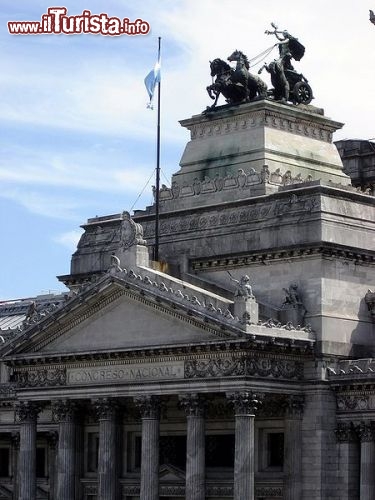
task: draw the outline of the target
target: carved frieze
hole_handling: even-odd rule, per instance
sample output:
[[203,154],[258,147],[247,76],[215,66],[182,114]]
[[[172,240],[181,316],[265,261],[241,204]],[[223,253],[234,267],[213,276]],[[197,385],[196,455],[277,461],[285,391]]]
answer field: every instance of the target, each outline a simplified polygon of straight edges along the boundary
[[50,369],[44,368],[39,369],[26,371],[26,370],[15,371],[13,375],[12,380],[17,386],[21,388],[32,387],[42,387],[59,386],[66,385],[66,368],[54,368]]
[[337,395],[336,399],[337,411],[361,411],[369,409],[369,395]]
[[185,362],[185,378],[206,378],[217,377],[240,376],[255,376],[275,378],[295,379],[299,380],[303,378],[303,363],[294,360],[290,360],[256,357],[249,357],[237,358],[233,357],[189,360]]

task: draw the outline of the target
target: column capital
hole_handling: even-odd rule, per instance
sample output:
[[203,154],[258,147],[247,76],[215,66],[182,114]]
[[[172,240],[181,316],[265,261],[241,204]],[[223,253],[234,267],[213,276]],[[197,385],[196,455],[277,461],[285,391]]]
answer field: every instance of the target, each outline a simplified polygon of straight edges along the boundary
[[42,406],[40,403],[31,401],[21,401],[15,404],[15,421],[19,423],[29,423],[37,421],[38,414],[41,410]]
[[287,395],[284,403],[285,405],[285,416],[291,418],[301,418],[303,413],[304,407],[304,396],[302,395]]
[[159,419],[160,415],[161,405],[159,396],[151,395],[143,395],[134,397],[134,402],[138,409],[141,415],[141,418]]
[[335,430],[336,438],[339,443],[349,442],[353,442],[357,440],[358,436],[356,435],[355,430],[352,423],[350,421],[349,423],[345,422],[341,422],[337,424],[337,429]]
[[201,395],[196,393],[190,393],[188,394],[184,394],[179,396],[179,407],[185,411],[186,416],[204,417],[206,408],[207,407],[207,403]]
[[231,404],[233,405],[236,416],[254,416],[257,410],[262,403],[263,394],[244,391],[239,392],[227,393],[227,397]]
[[372,423],[373,422],[363,421],[361,422],[355,426],[355,429],[358,435],[361,442],[370,442],[374,441],[375,437],[375,429]]
[[76,401],[70,400],[57,400],[52,402],[52,417],[54,422],[60,423],[64,423],[76,421],[75,420],[79,406],[79,405]]
[[119,406],[118,401],[114,398],[99,398],[93,401],[93,406],[96,416],[98,420],[109,420],[115,417]]

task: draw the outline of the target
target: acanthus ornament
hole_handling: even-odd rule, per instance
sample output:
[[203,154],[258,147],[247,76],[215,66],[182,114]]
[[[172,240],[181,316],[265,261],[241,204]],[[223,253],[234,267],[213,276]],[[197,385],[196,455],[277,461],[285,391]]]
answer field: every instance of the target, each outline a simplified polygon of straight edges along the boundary
[[21,401],[15,404],[15,421],[19,423],[23,423],[36,422],[38,414],[42,408],[41,403],[30,401]]
[[358,438],[353,425],[351,422],[342,422],[338,423],[337,428],[335,431],[337,441],[343,443],[356,441]]
[[198,394],[184,394],[179,396],[179,407],[185,411],[187,417],[193,416],[194,417],[201,417],[205,415],[207,404],[205,400]]
[[228,393],[227,397],[231,404],[233,405],[236,416],[254,416],[258,409],[262,403],[264,396],[263,394],[256,393],[252,392],[242,391],[240,392]]
[[143,396],[138,396],[134,397],[134,403],[138,408],[141,415],[141,418],[145,418],[158,419],[160,418],[161,405],[160,398],[154,395],[145,395]]
[[77,415],[78,409],[79,411],[79,406],[78,402],[70,400],[57,400],[52,402],[52,417],[55,422],[60,423],[64,423],[73,422]]
[[99,398],[93,402],[94,411],[98,420],[109,420],[115,417],[118,410],[118,402],[113,398]]
[[372,422],[367,422],[363,421],[361,422],[355,426],[355,429],[358,435],[361,442],[370,442],[374,441],[375,435],[375,430],[373,425]]

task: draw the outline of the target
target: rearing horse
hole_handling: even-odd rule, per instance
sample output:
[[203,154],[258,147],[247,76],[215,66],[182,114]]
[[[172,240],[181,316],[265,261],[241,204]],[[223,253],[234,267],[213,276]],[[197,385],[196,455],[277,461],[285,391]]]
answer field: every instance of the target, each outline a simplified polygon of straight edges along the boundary
[[261,98],[267,98],[267,86],[263,80],[256,75],[254,75],[249,72],[250,66],[247,56],[239,50],[235,50],[228,58],[229,62],[236,61],[236,67],[233,72],[232,77],[232,82],[237,82],[241,84],[245,87],[247,91],[246,100],[253,100],[257,95]]
[[231,104],[243,102],[246,100],[246,87],[238,82],[234,82],[232,78],[234,70],[224,61],[218,58],[217,58],[210,62],[211,76],[216,78],[214,83],[207,87],[207,91],[211,99],[214,99],[214,103],[209,109],[215,108],[220,94],[221,94],[226,98],[227,103]]

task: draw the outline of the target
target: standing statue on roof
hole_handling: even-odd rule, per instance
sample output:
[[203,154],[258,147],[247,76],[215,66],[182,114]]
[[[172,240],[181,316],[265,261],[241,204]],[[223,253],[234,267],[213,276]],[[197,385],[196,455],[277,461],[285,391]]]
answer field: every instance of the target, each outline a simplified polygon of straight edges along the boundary
[[291,62],[292,59],[299,61],[304,56],[305,48],[299,41],[286,30],[280,31],[274,23],[271,23],[274,31],[264,31],[268,35],[275,35],[278,41],[279,58],[269,64],[265,64],[259,71],[260,74],[264,68],[270,73],[272,83],[274,87],[273,93],[274,99],[285,103],[289,100],[296,104],[309,104],[313,98],[312,91],[306,78],[295,70]]

